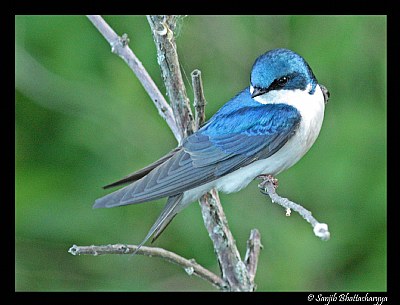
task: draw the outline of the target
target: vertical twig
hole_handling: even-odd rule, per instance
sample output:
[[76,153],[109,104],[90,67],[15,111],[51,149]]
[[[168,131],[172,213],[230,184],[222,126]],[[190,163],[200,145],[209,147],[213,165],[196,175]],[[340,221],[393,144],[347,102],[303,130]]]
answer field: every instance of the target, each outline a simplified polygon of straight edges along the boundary
[[177,16],[161,15],[149,15],[147,18],[151,28],[157,51],[157,60],[160,66],[163,78],[174,115],[182,137],[182,139],[193,132],[193,117],[183,80],[180,68],[174,34],[174,31],[176,26]]
[[[202,196],[199,201],[205,226],[213,243],[215,252],[221,269],[222,277],[229,283],[231,291],[253,291],[254,287],[254,279],[256,266],[250,271],[254,271],[253,277],[250,277],[246,266],[242,261],[234,239],[229,229],[227,220],[220,202],[217,190],[213,189],[208,193]],[[205,110],[206,100],[204,96],[201,75],[201,71],[195,70],[191,73],[192,79],[192,84],[194,95],[195,117],[195,131],[205,122]],[[254,254],[258,256],[259,252],[250,251]],[[258,262],[253,260],[255,264]]]
[[199,200],[202,212],[204,223],[213,242],[215,252],[217,256],[223,279],[229,283],[230,289],[232,291],[254,291],[254,286],[250,280],[246,267],[241,258],[234,239],[230,230],[218,196],[218,192],[214,189],[202,196]]
[[194,100],[193,104],[195,109],[195,130],[199,129],[201,125],[205,122],[205,108],[206,102],[203,91],[202,79],[200,70],[196,69],[197,70],[192,71],[191,75],[192,77],[192,85],[194,93]]
[[[251,283],[255,286],[254,281],[254,280],[256,273],[258,264],[258,260],[261,248],[262,248],[261,242],[261,238],[260,233],[257,229],[252,229],[254,230],[251,230],[250,236],[247,242],[247,249],[244,261],[245,264],[248,272]],[[254,291],[255,289],[257,287],[254,287]]]

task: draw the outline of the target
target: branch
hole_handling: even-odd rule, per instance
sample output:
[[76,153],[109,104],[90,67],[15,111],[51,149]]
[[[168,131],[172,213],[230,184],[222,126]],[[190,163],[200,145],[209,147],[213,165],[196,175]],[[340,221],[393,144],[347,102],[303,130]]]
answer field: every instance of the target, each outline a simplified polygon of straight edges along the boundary
[[172,110],[170,106],[167,102],[142,64],[127,44],[128,44],[129,40],[126,34],[123,34],[120,38],[104,20],[100,15],[88,15],[87,17],[110,44],[112,52],[120,56],[128,65],[135,74],[152,100],[162,118],[166,121],[178,142],[179,144],[182,139],[182,135],[179,130]]
[[262,175],[258,177],[264,180],[258,185],[262,193],[269,196],[272,202],[280,205],[286,209],[286,215],[290,217],[290,210],[293,210],[298,213],[308,222],[312,225],[313,229],[315,235],[323,240],[329,240],[330,236],[330,233],[328,229],[328,225],[324,223],[319,223],[312,215],[312,213],[300,205],[293,202],[286,198],[280,196],[276,193],[277,183],[277,179],[276,179],[269,175]]
[[234,239],[230,230],[229,229],[226,217],[222,208],[217,191],[213,189],[208,193],[202,196],[199,200],[202,212],[203,219],[209,235],[213,242],[215,254],[216,253],[223,277],[229,284],[231,291],[253,291],[254,287],[248,275],[246,266],[242,261]]
[[192,71],[191,75],[192,77],[192,84],[194,95],[194,102],[193,102],[195,110],[195,130],[199,129],[201,125],[205,122],[205,109],[206,101],[204,96],[203,89],[201,74],[201,71],[196,69],[196,70]]
[[190,106],[189,100],[187,96],[180,68],[175,40],[173,32],[176,26],[177,16],[165,15],[151,15],[146,16],[151,28],[153,37],[157,51],[157,60],[161,69],[162,75],[171,104],[172,108],[180,133],[183,138],[193,133],[193,117]]
[[[193,124],[193,118],[182,77],[173,32],[175,28],[177,17],[173,16],[147,16],[156,46],[158,62],[161,68],[163,78],[171,104],[171,108],[165,100],[138,59],[127,45],[129,41],[126,34],[119,37],[100,16],[87,16],[110,44],[113,52],[119,55],[131,68],[135,73],[152,99],[160,114],[167,122],[180,144],[184,137],[192,133],[205,121],[204,108],[206,103],[203,93],[200,71],[196,70],[192,73],[195,100],[196,122]],[[136,254],[162,257],[184,267],[189,274],[194,273],[209,281],[222,290],[241,291],[254,291],[254,280],[261,243],[258,231],[253,230],[249,240],[245,263],[241,259],[233,237],[231,233],[216,190],[212,190],[199,200],[202,210],[203,219],[213,243],[222,272],[222,279],[200,266],[192,260],[187,260],[174,253],[158,248],[141,247]],[[74,255],[81,254],[90,254],[94,255],[107,254],[124,254],[134,252],[138,246],[114,245],[107,246],[72,247],[69,252]]]
[[[255,275],[257,270],[259,254],[262,247],[261,243],[261,239],[260,232],[256,229],[252,229],[254,230],[251,230],[250,236],[247,242],[247,249],[244,261],[245,264],[248,272],[251,283],[255,286],[254,281]],[[255,289],[257,287],[254,287],[254,291]]]
[[[158,62],[160,66],[167,91],[176,120],[178,127],[182,128],[181,134],[185,136],[189,135],[202,124],[201,120],[204,120],[204,109],[205,101],[202,89],[200,73],[192,73],[193,83],[195,93],[196,107],[198,122],[197,126],[193,126],[193,117],[180,69],[180,66],[173,32],[176,26],[177,17],[164,15],[160,16],[146,16],[152,30],[154,40],[156,45]],[[253,286],[249,279],[246,268],[243,262],[242,262],[233,237],[229,230],[225,216],[216,190],[213,190],[201,197],[200,202],[204,222],[214,246],[221,269],[223,278],[228,282],[230,289],[236,291],[253,291]]]
[[[254,273],[252,277],[249,275],[248,270],[242,261],[233,236],[229,229],[227,220],[220,202],[217,190],[213,189],[198,200],[202,211],[203,220],[210,237],[213,242],[214,248],[221,270],[223,277],[229,284],[232,291],[253,291],[255,286],[254,281],[256,266],[254,268]],[[201,75],[201,71],[195,70],[191,73],[192,79],[192,84],[194,95],[195,117],[195,128],[196,130],[205,122],[205,109],[206,101],[204,96]],[[259,250],[257,253],[253,252],[257,257],[253,262],[257,265]]]
[[227,283],[216,275],[200,265],[193,259],[186,259],[174,253],[161,248],[143,246],[138,249],[138,246],[121,244],[114,244],[116,245],[94,246],[80,246],[74,245],[67,251],[73,255],[91,255],[95,256],[109,254],[132,254],[137,250],[136,254],[154,257],[159,257],[167,261],[181,266],[189,275],[193,274],[209,282],[219,289],[223,290],[227,290]]

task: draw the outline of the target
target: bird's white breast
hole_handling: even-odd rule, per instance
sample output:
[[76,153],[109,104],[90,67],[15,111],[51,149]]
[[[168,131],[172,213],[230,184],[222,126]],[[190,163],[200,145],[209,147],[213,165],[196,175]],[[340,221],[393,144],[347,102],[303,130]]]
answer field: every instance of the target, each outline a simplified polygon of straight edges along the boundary
[[320,131],[324,116],[324,97],[319,85],[317,85],[314,94],[309,94],[308,90],[275,90],[254,98],[258,102],[263,104],[284,103],[294,106],[300,112],[301,118],[300,124],[296,132],[280,150],[270,157],[266,159],[257,161],[236,171],[211,182],[188,191],[184,193],[183,201],[187,204],[197,199],[203,194],[213,188],[220,190],[227,193],[236,192],[247,186],[253,179],[262,174],[267,174],[276,175],[294,165],[308,151],[315,141]]
[[265,160],[259,162],[265,161],[266,171],[263,173],[276,175],[292,166],[308,151],[315,141],[319,134],[323,122],[325,105],[324,98],[321,88],[317,84],[314,94],[309,94],[309,87],[305,90],[275,90],[261,96],[255,97],[255,100],[263,104],[270,103],[285,103],[294,107],[300,112],[301,118],[300,124],[296,132],[281,149],[272,156]]

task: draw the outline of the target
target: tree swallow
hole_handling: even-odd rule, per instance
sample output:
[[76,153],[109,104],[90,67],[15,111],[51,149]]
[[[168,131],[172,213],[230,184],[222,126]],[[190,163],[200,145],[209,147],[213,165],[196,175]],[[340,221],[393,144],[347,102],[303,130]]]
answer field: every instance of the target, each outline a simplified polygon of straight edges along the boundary
[[168,197],[167,203],[156,221],[139,247],[153,235],[153,242],[162,232],[178,212],[213,188],[226,193],[237,192],[244,188],[254,179],[261,175],[276,175],[294,165],[308,151],[315,141],[320,131],[324,116],[324,108],[329,96],[328,90],[318,83],[310,67],[302,57],[293,51],[285,49],[273,49],[257,58],[251,70],[250,85],[230,100],[196,132],[184,139],[180,145],[162,158],[116,182],[108,185],[104,188],[130,183],[124,187],[95,201],[93,208],[114,207],[150,201],[164,197]]

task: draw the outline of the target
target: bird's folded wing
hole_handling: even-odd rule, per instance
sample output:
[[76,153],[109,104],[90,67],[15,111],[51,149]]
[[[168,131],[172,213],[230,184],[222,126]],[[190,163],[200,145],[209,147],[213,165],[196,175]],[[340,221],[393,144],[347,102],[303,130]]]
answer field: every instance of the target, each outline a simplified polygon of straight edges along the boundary
[[143,177],[149,173],[152,170],[172,157],[180,148],[181,147],[177,147],[166,155],[162,157],[156,161],[145,167],[115,182],[114,182],[102,187],[105,189],[124,184],[135,181]]
[[[121,189],[97,200],[94,205],[95,208],[106,207],[111,207],[149,201],[164,197],[176,195],[193,188],[212,181],[237,169],[247,165],[259,159],[267,158],[281,148],[294,133],[300,121],[300,115],[296,109],[286,104],[284,108],[266,106],[265,108],[252,109],[246,109],[253,115],[242,119],[247,119],[245,127],[241,129],[232,127],[232,132],[220,132],[213,130],[212,123],[206,125],[196,133],[186,138],[181,147],[174,151],[173,155],[153,169],[144,177]],[[240,113],[226,118],[225,126],[236,123],[241,117]]]

